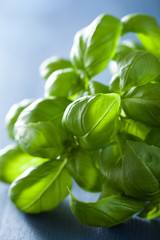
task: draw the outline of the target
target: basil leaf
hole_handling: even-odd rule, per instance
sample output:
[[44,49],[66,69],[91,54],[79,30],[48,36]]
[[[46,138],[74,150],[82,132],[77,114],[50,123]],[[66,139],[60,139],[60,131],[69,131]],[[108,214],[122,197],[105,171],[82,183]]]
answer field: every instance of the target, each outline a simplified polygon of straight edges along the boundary
[[151,129],[152,128],[150,128],[144,124],[140,122],[134,121],[132,119],[122,118],[120,122],[119,120],[119,132],[132,135],[143,140],[144,141],[149,133]]
[[81,187],[85,190],[87,191],[94,192],[100,192],[102,187],[102,176],[99,170],[99,151],[90,152],[79,149],[80,150],[76,149],[73,152],[72,150],[68,157],[68,168],[72,176],[78,184]]
[[160,125],[160,97],[159,99],[160,93],[160,84],[148,84],[140,87],[136,87],[132,89],[127,93],[125,94],[123,99],[122,100],[122,106],[127,116],[135,120],[140,121],[152,127],[159,127]]
[[159,148],[142,143],[138,142],[128,141],[127,143],[127,147],[124,155],[123,164],[123,183],[125,191],[126,194],[137,199],[150,200],[160,200],[160,148]]
[[148,50],[154,55],[159,58],[160,58],[160,28],[155,18],[154,17],[142,14],[130,14],[122,18],[123,30],[123,34],[127,33],[128,32],[133,32],[137,33],[138,37],[146,50]]
[[118,56],[122,53],[127,51],[142,50],[142,48],[138,43],[133,41],[134,40],[125,40],[120,43],[118,45],[116,49],[115,55],[114,55],[113,59],[116,60]]
[[56,160],[52,160],[32,168],[30,168],[27,170],[14,181],[11,185],[9,189],[9,198],[13,201],[17,208],[24,212],[29,213],[38,213],[51,210],[55,208],[68,194],[67,187],[70,189],[72,184],[70,176],[65,168],[67,161]]
[[102,14],[95,19],[90,25],[81,30],[75,35],[74,42],[71,52],[71,61],[76,68],[84,70],[87,74],[89,78],[91,78],[101,72],[105,69],[107,65],[109,60],[111,59],[114,54],[116,48],[117,42],[120,36],[121,32],[121,27],[120,20],[116,18],[109,15]]
[[118,69],[118,73],[120,77],[120,89],[124,91],[130,90],[132,87],[144,85],[148,83],[157,80],[160,75],[160,63],[158,59],[148,52],[142,50],[138,50],[136,51],[130,51],[124,52],[120,54],[116,61],[117,61]]
[[128,220],[137,212],[139,212],[143,207],[144,203],[143,201],[139,201],[132,198],[130,198],[121,194],[113,195],[109,197],[103,199],[96,202],[93,202],[87,203],[79,201],[71,194],[70,195],[70,206],[73,213],[83,224],[98,227],[111,227]]
[[121,146],[117,143],[119,142],[114,142],[101,150],[100,155],[100,170],[101,172],[105,177],[109,183],[116,185],[116,188],[121,189],[123,189],[122,170],[122,153]]
[[34,157],[22,151],[19,146],[15,145],[16,144],[12,144],[0,150],[0,180],[4,182],[11,183],[21,174],[28,168],[32,166],[38,165],[44,162],[48,161],[48,159]]
[[160,148],[160,128],[155,128],[151,129],[151,130],[147,136],[146,141],[146,143],[150,145],[154,145]]
[[68,68],[64,69],[58,70],[52,73],[46,82],[45,87],[45,97],[54,96],[64,97],[68,97],[73,95],[79,91],[84,89],[84,84],[79,74],[74,71],[74,70],[70,68]]
[[109,88],[109,86],[103,84],[95,81],[89,81],[88,83],[89,91],[92,96],[92,94],[103,93],[110,93]]
[[147,219],[152,219],[157,217],[160,216],[160,203],[155,203],[149,202],[151,203],[148,203],[140,213],[141,214],[138,214],[139,217]]
[[120,98],[118,94],[98,94],[91,96],[86,96],[78,99],[69,105],[66,109],[64,113],[62,121],[65,128],[74,135],[78,137],[81,145],[83,148],[92,149],[94,150],[106,145],[117,132],[117,121],[119,109],[120,102]]
[[62,122],[61,124],[63,114],[65,109],[70,102],[67,98],[58,98],[42,99],[38,99],[25,109],[20,115],[14,127],[15,137],[20,146],[28,153],[34,156],[42,157],[47,158],[54,158],[58,156],[63,152],[64,146],[64,141],[66,140],[67,136],[65,132],[62,128]]
[[25,99],[20,102],[13,105],[8,112],[6,116],[5,123],[6,124],[6,128],[10,137],[10,138],[14,139],[15,138],[14,133],[14,125],[18,118],[18,117],[23,110],[33,102],[34,101],[29,99]]
[[68,60],[55,56],[51,57],[42,62],[41,66],[40,64],[40,69],[39,69],[41,77],[47,79],[48,79],[51,74],[55,71],[60,69],[71,68],[72,66],[71,62]]

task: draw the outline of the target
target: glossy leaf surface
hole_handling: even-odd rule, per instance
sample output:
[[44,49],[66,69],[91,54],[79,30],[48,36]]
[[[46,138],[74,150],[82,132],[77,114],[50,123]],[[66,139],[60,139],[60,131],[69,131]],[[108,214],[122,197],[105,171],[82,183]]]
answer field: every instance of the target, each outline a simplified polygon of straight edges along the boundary
[[71,52],[71,60],[73,64],[77,69],[81,69],[85,71],[90,79],[91,78],[104,70],[107,65],[109,60],[111,59],[114,54],[116,48],[117,42],[120,36],[121,32],[121,27],[120,20],[116,18],[109,15],[102,14],[95,19],[90,25],[85,28],[81,30],[75,35],[74,42]]
[[25,99],[20,102],[13,105],[8,112],[6,116],[5,122],[8,133],[10,137],[10,138],[14,139],[15,138],[14,133],[14,125],[18,118],[18,117],[23,110],[33,102],[34,101],[29,99]]
[[128,220],[133,216],[133,214],[139,211],[143,208],[144,202],[142,201],[138,201],[134,199],[125,196],[121,194],[111,196],[103,199],[96,202],[87,203],[79,201],[71,194],[70,193],[71,198],[70,199],[70,206],[73,213],[83,224],[92,226],[101,227],[111,227],[118,224]]
[[133,32],[137,33],[138,37],[142,43],[144,47],[154,55],[159,58],[160,58],[160,28],[155,18],[151,16],[142,14],[130,14],[122,18],[123,30],[123,34],[124,34],[128,32]]
[[63,161],[59,160],[51,160],[36,167],[30,168],[17,178],[11,185],[9,189],[9,198],[13,201],[17,208],[24,212],[29,213],[38,213],[51,210],[55,208],[68,194],[67,186],[70,190],[72,184],[71,182],[71,178],[69,174],[65,168],[66,164],[66,160]]
[[62,153],[64,147],[63,144],[66,138],[66,133],[62,128],[62,124],[61,122],[64,111],[67,105],[71,102],[65,98],[61,98],[39,99],[33,103],[21,113],[14,127],[16,139],[22,148],[31,155],[36,156],[47,158],[52,158],[56,157]]
[[68,60],[61,58],[57,56],[52,56],[54,57],[51,57],[47,59],[40,65],[40,69],[39,69],[41,77],[47,79],[48,79],[51,74],[55,71],[60,69],[71,68],[72,66],[71,62]]
[[132,89],[127,93],[125,94],[123,99],[122,100],[122,106],[127,116],[135,120],[140,121],[152,127],[159,127],[160,125],[160,84],[148,84],[140,87],[136,87]]
[[13,144],[12,144],[0,150],[0,180],[8,183],[12,183],[15,179],[16,178],[21,174],[28,168],[32,166],[38,165],[44,162],[48,161],[48,159],[41,158],[37,157],[34,157],[22,151],[17,145]]
[[115,134],[117,130],[117,121],[119,109],[120,102],[120,98],[118,94],[97,94],[97,95],[82,97],[70,104],[65,111],[63,118],[63,124],[71,133],[79,138],[80,142],[84,148],[92,149],[96,149],[106,145],[107,143]]

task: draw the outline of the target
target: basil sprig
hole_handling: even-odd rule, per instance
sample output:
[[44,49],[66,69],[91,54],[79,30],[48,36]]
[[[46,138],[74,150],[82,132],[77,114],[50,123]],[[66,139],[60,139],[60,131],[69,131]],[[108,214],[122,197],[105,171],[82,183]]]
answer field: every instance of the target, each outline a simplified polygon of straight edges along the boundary
[[[6,117],[6,126],[9,136],[16,142],[0,150],[0,180],[11,184],[9,191],[9,197],[20,211],[35,214],[53,209],[70,193],[70,206],[73,213],[83,224],[100,227],[110,227],[129,220],[135,214],[142,218],[151,219],[160,215],[160,29],[155,19],[150,16],[139,14],[128,15],[120,20],[110,15],[102,14],[95,19],[91,24],[78,32],[75,36],[69,60],[54,56],[44,61],[40,67],[40,75],[46,79],[44,97],[36,100],[24,100],[12,106]],[[71,192],[73,178],[82,189],[91,192],[99,192],[99,197],[96,202],[86,203],[75,198]],[[113,75],[108,86],[99,82],[92,78],[104,70],[110,61]],[[136,33],[140,42],[134,42],[130,40],[119,42],[120,37],[129,32]]]

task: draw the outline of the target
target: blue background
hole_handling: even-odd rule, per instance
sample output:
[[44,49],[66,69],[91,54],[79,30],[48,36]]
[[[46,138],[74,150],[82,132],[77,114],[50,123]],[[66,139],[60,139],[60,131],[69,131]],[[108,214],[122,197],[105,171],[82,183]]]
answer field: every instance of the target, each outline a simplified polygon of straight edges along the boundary
[[[39,65],[44,59],[53,55],[57,55],[69,58],[70,51],[75,33],[80,29],[87,25],[98,15],[102,13],[107,13],[120,18],[130,13],[144,13],[152,15],[157,18],[157,19],[160,24],[160,0],[134,0],[130,1],[122,0],[101,0],[97,1],[91,0],[80,0],[82,1],[73,0],[0,0],[0,148],[3,147],[10,142],[10,141],[5,130],[4,118],[8,110],[12,104],[21,100],[24,98],[35,98],[43,96],[44,81],[39,77]],[[106,70],[106,73],[96,79],[102,81],[107,81],[111,78]]]
[[[65,0],[0,0],[0,149],[11,142],[8,137],[5,128],[4,120],[7,112],[11,105],[25,98],[37,98],[43,96],[44,81],[39,77],[39,65],[45,58],[56,55],[69,58],[70,50],[72,46],[74,36],[77,31],[87,25],[98,15],[102,13],[110,14],[120,18],[130,13],[143,13],[153,15],[160,24],[160,0],[134,0],[130,1],[122,0],[110,0],[112,1],[103,0],[95,1],[91,0],[87,1]],[[86,227],[80,224],[72,215],[68,205],[68,198],[53,212],[35,216],[26,215],[17,211],[10,201],[7,197],[7,185],[0,183],[0,239],[7,240],[22,240],[61,239],[110,239],[137,239],[160,239],[160,222],[155,220],[151,222],[134,219],[124,224],[111,229],[97,229]],[[92,196],[79,190],[77,186],[73,188],[73,193],[80,199],[87,201],[97,199],[97,195]],[[109,72],[105,71],[102,75],[97,76],[96,79],[104,82],[108,82],[110,78]]]

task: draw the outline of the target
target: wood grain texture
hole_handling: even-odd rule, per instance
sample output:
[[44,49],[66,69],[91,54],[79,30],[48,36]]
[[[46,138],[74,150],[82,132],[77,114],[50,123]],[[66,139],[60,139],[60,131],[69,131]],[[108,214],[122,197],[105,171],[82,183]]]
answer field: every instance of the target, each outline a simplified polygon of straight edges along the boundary
[[[135,218],[127,222],[111,228],[98,228],[88,227],[81,224],[72,214],[69,208],[68,201],[68,197],[54,210],[50,212],[37,215],[31,215],[25,214],[17,210],[7,196],[8,185],[0,182],[0,240],[73,240],[130,240],[160,240],[160,220],[158,219],[151,221],[144,221],[139,218]],[[76,186],[75,185],[73,191],[76,196],[79,195],[81,199],[92,200],[96,197],[91,196],[91,198],[88,193],[84,193]]]

